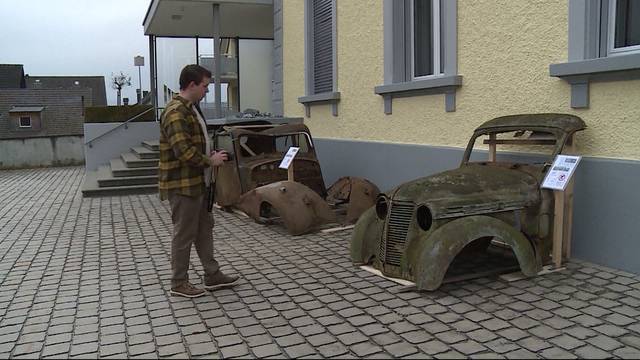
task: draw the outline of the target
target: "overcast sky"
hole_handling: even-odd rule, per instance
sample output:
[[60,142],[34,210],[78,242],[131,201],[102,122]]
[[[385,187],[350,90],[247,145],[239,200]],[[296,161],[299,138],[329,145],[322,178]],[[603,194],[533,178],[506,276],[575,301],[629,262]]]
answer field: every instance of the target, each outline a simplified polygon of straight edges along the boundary
[[145,57],[145,65],[142,69],[142,90],[149,90],[149,72],[148,39],[144,34],[142,23],[150,0],[109,0],[105,1],[87,0],[21,0],[0,2],[0,64],[23,64],[25,73],[33,76],[64,75],[104,76],[106,81],[107,100],[110,105],[116,105],[116,91],[111,88],[109,82],[112,74],[122,71],[131,77],[132,85],[123,90],[123,97],[129,97],[133,103],[136,98],[135,90],[138,86],[138,68],[133,65],[133,59],[137,54]]

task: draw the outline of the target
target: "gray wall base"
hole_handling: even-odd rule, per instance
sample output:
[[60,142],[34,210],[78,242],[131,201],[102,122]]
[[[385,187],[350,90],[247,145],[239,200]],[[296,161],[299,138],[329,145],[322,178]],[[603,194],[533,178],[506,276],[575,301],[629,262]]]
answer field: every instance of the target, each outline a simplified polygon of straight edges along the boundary
[[[636,183],[640,176],[640,162],[611,159],[593,158],[583,158],[575,174],[574,217],[572,249],[572,257],[640,274],[640,261],[638,257],[640,246],[637,231],[640,220],[640,195]],[[341,176],[357,176],[366,178],[372,181],[383,191],[389,190],[400,184],[419,177],[458,167],[463,156],[463,149],[446,147],[316,138],[315,143],[327,187]],[[504,156],[512,158],[513,154],[499,154],[499,158]]]

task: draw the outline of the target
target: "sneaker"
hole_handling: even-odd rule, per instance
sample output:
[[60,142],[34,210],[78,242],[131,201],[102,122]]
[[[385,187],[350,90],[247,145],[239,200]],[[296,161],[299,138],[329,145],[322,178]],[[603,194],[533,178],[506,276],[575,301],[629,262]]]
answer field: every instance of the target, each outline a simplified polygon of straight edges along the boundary
[[188,282],[186,282],[181,285],[177,287],[170,290],[170,294],[173,296],[180,296],[190,298],[194,298],[199,297],[205,295],[205,290],[197,288]]
[[239,280],[239,277],[234,275],[230,276],[223,274],[222,271],[218,271],[209,281],[205,281],[204,285],[204,289],[209,290],[213,290],[221,288],[234,286]]

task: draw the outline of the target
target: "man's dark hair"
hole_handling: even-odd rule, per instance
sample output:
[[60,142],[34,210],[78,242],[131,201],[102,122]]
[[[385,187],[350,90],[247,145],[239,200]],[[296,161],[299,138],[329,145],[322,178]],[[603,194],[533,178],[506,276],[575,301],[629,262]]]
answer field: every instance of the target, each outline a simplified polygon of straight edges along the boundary
[[201,83],[205,77],[210,79],[212,76],[211,72],[207,69],[199,65],[195,64],[191,64],[184,67],[180,74],[179,80],[180,90],[186,89],[189,84],[193,81],[197,85]]

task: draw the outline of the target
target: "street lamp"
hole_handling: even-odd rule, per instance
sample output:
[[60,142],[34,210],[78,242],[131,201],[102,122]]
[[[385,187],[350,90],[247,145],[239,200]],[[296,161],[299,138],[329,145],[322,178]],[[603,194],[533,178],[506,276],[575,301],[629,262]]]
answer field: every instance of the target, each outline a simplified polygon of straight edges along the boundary
[[134,66],[138,66],[139,76],[139,87],[137,90],[137,101],[138,105],[140,103],[142,98],[141,81],[141,66],[144,66],[144,57],[142,56],[135,56],[134,59]]

